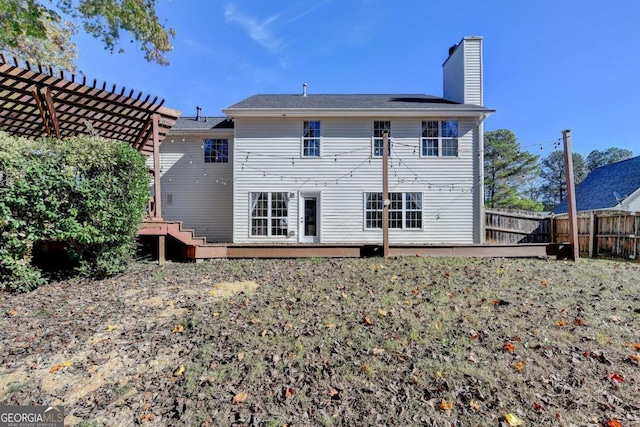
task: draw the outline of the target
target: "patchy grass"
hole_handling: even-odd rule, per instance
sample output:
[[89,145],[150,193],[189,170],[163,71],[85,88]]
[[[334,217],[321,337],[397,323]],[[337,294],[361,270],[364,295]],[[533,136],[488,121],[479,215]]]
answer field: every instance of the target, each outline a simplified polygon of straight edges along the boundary
[[[124,276],[88,285],[64,283],[65,292],[96,292],[86,298],[93,300],[106,291],[104,313],[97,313],[88,330],[110,324],[119,325],[113,338],[104,332],[93,340],[97,349],[108,337],[111,355],[124,348],[129,356],[91,397],[64,403],[73,417],[69,423],[84,421],[109,424],[111,414],[125,410],[130,422],[155,422],[164,425],[314,425],[327,426],[366,425],[487,426],[508,425],[505,416],[512,413],[530,425],[602,426],[615,418],[625,427],[640,424],[640,266],[634,263],[584,259],[576,263],[545,260],[408,258],[389,259],[352,259],[246,260],[158,266],[136,265]],[[29,295],[4,295],[0,309],[20,313],[5,318],[4,331],[27,319],[39,325],[68,311],[51,308],[47,317],[38,316],[53,291],[44,287]],[[29,396],[47,402],[55,398],[39,388],[35,375],[23,375],[26,386],[0,397],[0,403],[23,401]],[[56,379],[74,381],[75,376],[92,371],[97,355],[85,348],[87,354]],[[21,368],[19,361],[7,362],[8,353],[17,354],[14,338],[3,331],[3,342],[9,349],[2,358],[5,374]],[[36,356],[37,339],[24,359],[25,364]],[[157,311],[144,310],[143,301],[149,301]],[[131,295],[137,300],[131,316]],[[146,349],[146,344],[155,345],[155,353]],[[69,357],[51,355],[51,359],[62,360]],[[117,308],[125,318],[115,319]]]

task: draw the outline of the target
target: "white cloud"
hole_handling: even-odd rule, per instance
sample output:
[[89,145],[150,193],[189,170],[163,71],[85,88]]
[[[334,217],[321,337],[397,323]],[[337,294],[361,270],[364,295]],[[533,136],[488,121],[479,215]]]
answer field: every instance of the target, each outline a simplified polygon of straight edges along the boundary
[[237,24],[256,42],[267,49],[272,53],[279,53],[285,46],[283,40],[276,35],[274,29],[274,24],[282,15],[282,13],[275,14],[261,21],[261,20],[238,11],[235,4],[230,4],[225,11],[225,19],[229,22]]

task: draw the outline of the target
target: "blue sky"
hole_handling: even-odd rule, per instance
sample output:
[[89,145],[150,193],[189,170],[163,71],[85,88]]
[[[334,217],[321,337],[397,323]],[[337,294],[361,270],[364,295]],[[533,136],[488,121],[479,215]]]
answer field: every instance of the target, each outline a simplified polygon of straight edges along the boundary
[[552,148],[548,143],[561,137],[561,130],[571,128],[574,151],[584,154],[614,146],[628,149],[640,156],[640,143],[636,126],[640,117],[640,1],[550,0],[526,1],[500,0],[305,0],[294,2],[285,0],[175,1],[159,0],[158,15],[177,31],[169,67],[148,63],[126,38],[123,43],[125,54],[109,54],[98,41],[81,34],[76,39],[80,52],[78,67],[87,77],[165,98],[166,105],[192,117],[198,104],[208,116],[222,115],[221,109],[257,93],[300,93],[305,82],[309,93],[423,93],[442,97],[442,66],[449,47],[466,35],[484,36],[484,104],[498,111],[486,121],[485,130],[505,128],[514,131],[522,146],[545,157]]

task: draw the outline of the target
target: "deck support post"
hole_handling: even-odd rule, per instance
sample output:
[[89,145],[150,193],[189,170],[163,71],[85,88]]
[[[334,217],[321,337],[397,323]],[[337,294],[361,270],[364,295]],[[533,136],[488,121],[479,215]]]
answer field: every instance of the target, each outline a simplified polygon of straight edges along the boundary
[[158,236],[158,264],[160,265],[164,265],[166,261],[166,237],[165,235],[162,235]]
[[566,178],[568,211],[569,227],[569,237],[571,249],[570,258],[575,261],[579,259],[579,244],[577,218],[577,212],[575,194],[574,173],[572,156],[570,128],[562,131],[564,147],[565,174]]
[[383,255],[385,258],[389,257],[389,209],[390,203],[388,187],[388,164],[389,142],[389,134],[388,130],[383,130],[383,164],[382,173],[383,187],[382,191],[383,209],[382,221],[383,235]]

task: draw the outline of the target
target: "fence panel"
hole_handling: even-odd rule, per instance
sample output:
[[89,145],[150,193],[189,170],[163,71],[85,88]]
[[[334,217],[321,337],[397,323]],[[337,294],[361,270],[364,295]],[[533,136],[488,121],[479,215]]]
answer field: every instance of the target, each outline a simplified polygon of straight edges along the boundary
[[533,212],[517,211],[485,210],[485,239],[486,243],[501,244],[530,243],[546,243],[551,241],[550,224],[550,219],[542,214]]
[[[596,211],[577,214],[580,253],[592,256],[604,256],[621,257],[634,259],[638,257],[640,246],[640,214],[636,213],[613,211]],[[567,242],[569,238],[569,226],[568,215],[554,217],[555,242]]]

